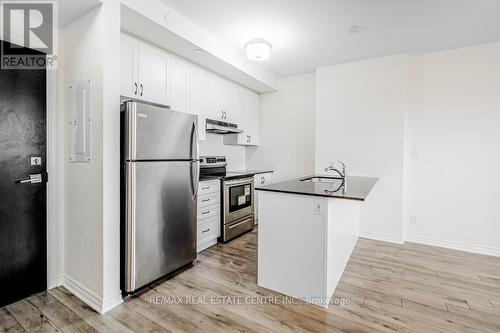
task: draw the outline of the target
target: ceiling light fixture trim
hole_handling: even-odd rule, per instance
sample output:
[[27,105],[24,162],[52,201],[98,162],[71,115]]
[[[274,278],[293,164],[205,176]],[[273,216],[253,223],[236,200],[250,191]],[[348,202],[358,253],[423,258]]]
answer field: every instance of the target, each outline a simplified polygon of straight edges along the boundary
[[272,44],[268,41],[264,39],[253,39],[245,44],[245,49],[247,57],[251,60],[256,61],[262,61],[268,59],[270,55],[272,48]]

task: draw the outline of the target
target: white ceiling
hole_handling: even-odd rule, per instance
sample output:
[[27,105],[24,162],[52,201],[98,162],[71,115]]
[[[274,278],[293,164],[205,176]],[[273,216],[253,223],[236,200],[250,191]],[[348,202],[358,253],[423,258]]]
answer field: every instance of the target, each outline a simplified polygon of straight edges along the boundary
[[92,9],[102,4],[102,0],[59,0],[58,4],[59,16],[59,26],[63,28]]
[[[265,38],[273,44],[271,59],[261,63],[263,67],[281,77],[313,72],[318,67],[348,62],[392,54],[405,53],[421,53],[462,47],[500,41],[500,0],[161,0],[177,11],[234,48],[244,53],[244,44],[249,40],[255,38]],[[356,34],[347,33],[351,26],[363,26],[362,31]]]

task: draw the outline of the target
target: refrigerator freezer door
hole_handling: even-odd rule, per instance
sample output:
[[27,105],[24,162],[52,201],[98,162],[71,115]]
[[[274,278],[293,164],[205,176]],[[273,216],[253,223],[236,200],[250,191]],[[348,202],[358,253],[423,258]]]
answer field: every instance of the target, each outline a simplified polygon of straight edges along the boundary
[[125,160],[131,161],[140,160],[194,160],[198,158],[198,144],[197,127],[198,123],[197,116],[180,112],[173,111],[168,109],[152,105],[135,102],[126,102],[124,107],[125,117]]
[[191,262],[196,258],[197,216],[197,191],[194,187],[197,183],[197,179],[193,179],[198,167],[198,162],[126,162],[126,198],[127,202],[125,236],[125,292],[132,292],[149,283]]

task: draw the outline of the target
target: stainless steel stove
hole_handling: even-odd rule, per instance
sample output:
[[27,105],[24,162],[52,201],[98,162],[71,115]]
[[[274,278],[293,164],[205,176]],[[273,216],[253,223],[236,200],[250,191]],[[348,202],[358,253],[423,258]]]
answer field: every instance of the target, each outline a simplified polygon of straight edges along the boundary
[[202,156],[200,159],[200,180],[219,178],[221,181],[221,210],[221,236],[218,241],[225,243],[249,231],[253,230],[254,226],[254,189],[253,174],[240,173],[236,172],[227,172],[227,162],[225,156]]

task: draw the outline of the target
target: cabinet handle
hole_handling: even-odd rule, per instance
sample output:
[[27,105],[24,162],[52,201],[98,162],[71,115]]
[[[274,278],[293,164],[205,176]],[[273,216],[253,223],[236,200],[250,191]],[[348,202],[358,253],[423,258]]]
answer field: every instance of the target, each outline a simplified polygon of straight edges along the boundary
[[134,82],[135,90],[134,95],[137,95],[138,90],[138,86],[137,82]]
[[206,199],[202,200],[202,202],[207,202],[211,200],[209,199]]
[[210,211],[206,211],[201,213],[203,214],[201,215],[205,215],[210,213]]
[[141,89],[140,96],[144,96],[143,95],[144,88],[142,84],[140,84]]
[[202,231],[202,233],[206,233],[210,231],[210,228],[207,229]]
[[221,110],[221,119],[224,120],[224,112],[225,111]]
[[210,189],[210,187],[202,187],[202,190],[206,190]]

